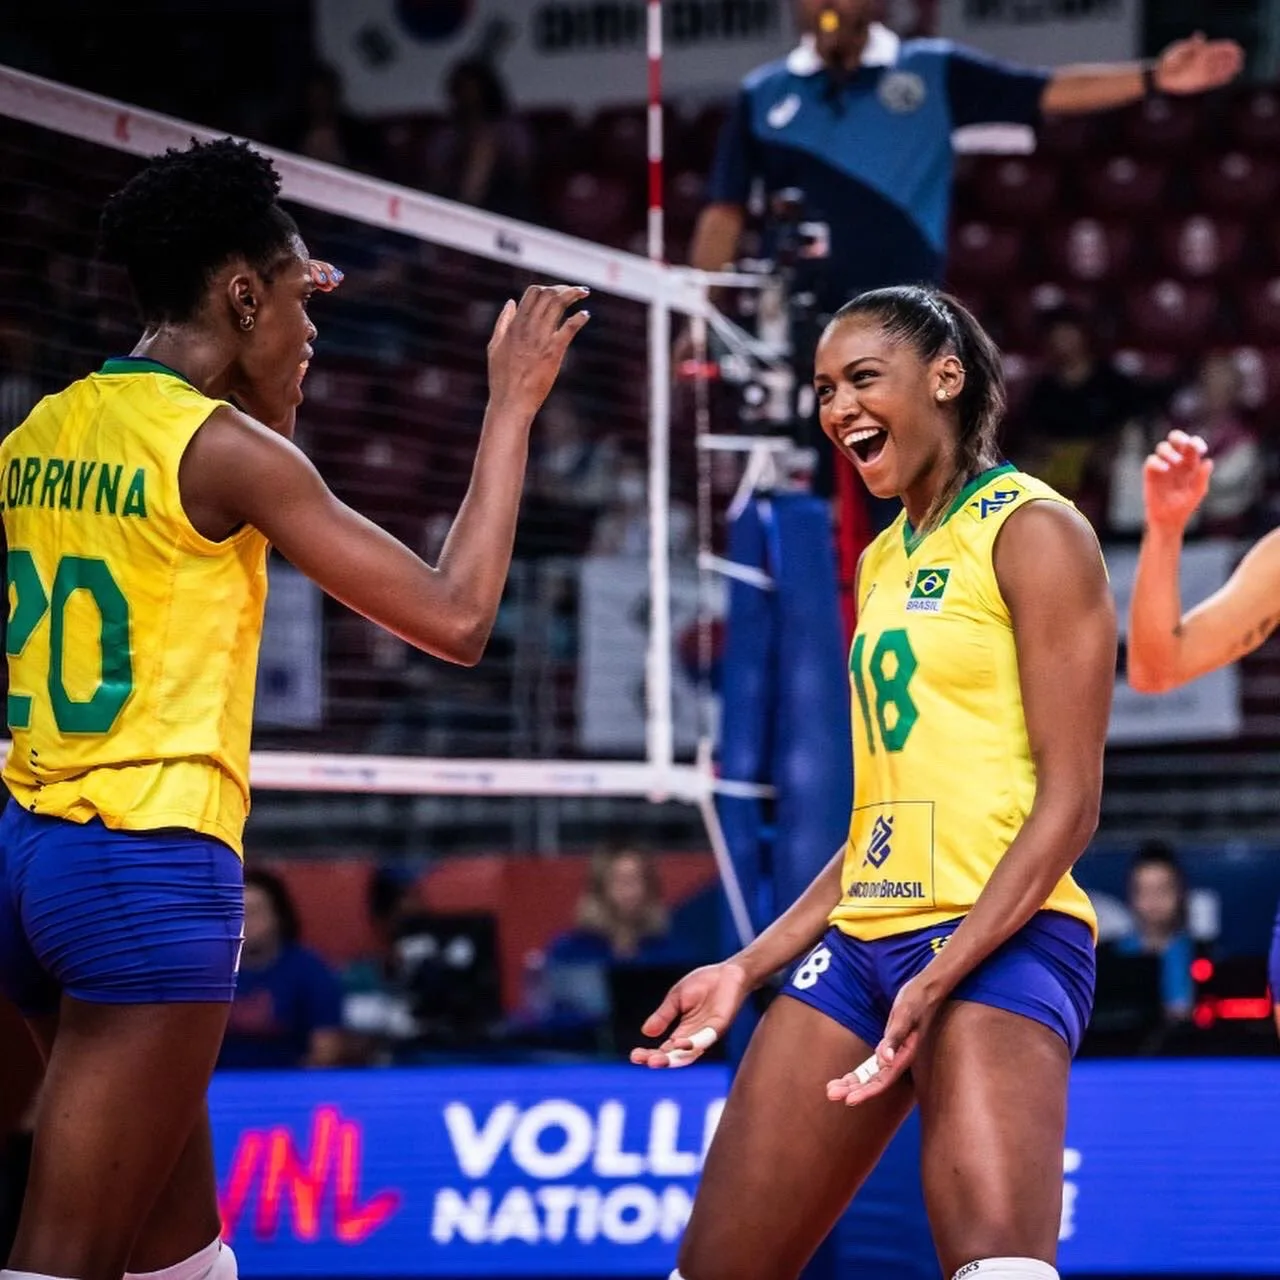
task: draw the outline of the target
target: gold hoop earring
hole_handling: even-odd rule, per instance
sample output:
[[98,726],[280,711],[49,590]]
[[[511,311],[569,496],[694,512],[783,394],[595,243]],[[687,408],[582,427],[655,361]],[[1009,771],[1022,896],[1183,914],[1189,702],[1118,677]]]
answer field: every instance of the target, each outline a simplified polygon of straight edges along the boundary
[[255,317],[251,314],[245,314],[240,318],[239,327],[246,332],[251,331],[255,325]]

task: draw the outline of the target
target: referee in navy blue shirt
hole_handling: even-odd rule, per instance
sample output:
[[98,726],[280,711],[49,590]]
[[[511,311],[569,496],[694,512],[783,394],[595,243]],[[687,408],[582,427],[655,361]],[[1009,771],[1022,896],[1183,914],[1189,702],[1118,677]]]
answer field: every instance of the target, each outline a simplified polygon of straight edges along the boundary
[[759,180],[768,194],[795,187],[805,194],[804,218],[829,225],[831,251],[823,267],[820,305],[831,312],[861,289],[942,279],[953,169],[952,132],[959,127],[981,124],[1037,125],[1043,115],[1083,113],[1129,104],[1152,92],[1191,94],[1219,87],[1236,77],[1244,57],[1236,43],[1195,37],[1172,44],[1155,62],[1039,69],[1016,67],[944,40],[902,40],[872,18],[875,0],[797,0],[802,26],[810,35],[787,57],[754,70],[745,80],[723,131],[709,185],[709,203],[700,217],[690,250],[691,266],[714,271],[733,261],[753,185]]
[[[689,253],[691,266],[716,272],[734,261],[749,199],[758,182],[768,198],[790,188],[803,193],[802,218],[828,227],[828,257],[805,265],[796,285],[815,295],[810,337],[841,304],[862,290],[896,284],[940,281],[944,272],[953,166],[952,130],[976,124],[1035,125],[1043,115],[1081,113],[1122,106],[1154,92],[1191,95],[1233,80],[1243,64],[1243,51],[1232,41],[1208,41],[1200,34],[1172,45],[1154,62],[1034,69],[1014,66],[943,40],[902,40],[874,20],[875,0],[796,0],[805,41],[787,57],[758,68],[745,79],[724,129],[709,184],[709,203],[698,219]],[[797,332],[797,374],[807,381],[807,340]],[[766,213],[766,252],[773,253],[778,225]]]

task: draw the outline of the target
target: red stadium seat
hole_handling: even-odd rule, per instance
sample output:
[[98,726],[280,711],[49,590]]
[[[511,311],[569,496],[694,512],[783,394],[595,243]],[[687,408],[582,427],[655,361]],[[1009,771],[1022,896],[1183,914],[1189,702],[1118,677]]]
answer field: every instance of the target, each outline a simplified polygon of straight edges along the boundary
[[1048,281],[1028,286],[1012,283],[1004,290],[1003,307],[1006,341],[1013,349],[1036,350],[1042,342],[1044,320],[1049,314],[1065,307],[1090,319],[1099,308],[1096,290],[1084,286]]
[[632,177],[643,172],[647,161],[647,113],[645,107],[623,107],[602,110],[595,117],[588,129],[588,142],[591,154],[593,172],[616,173]]
[[1168,172],[1165,166],[1153,160],[1127,154],[1109,157],[1106,161],[1085,163],[1080,172],[1080,183],[1090,211],[1102,216],[1134,216],[1154,210],[1162,204],[1168,184]]
[[1172,382],[1181,374],[1185,365],[1184,358],[1175,352],[1146,350],[1132,347],[1123,347],[1113,352],[1112,363],[1124,373],[1140,381],[1157,382]]
[[1229,215],[1246,215],[1273,208],[1280,187],[1280,166],[1273,159],[1250,156],[1238,150],[1204,160],[1196,170],[1196,185],[1201,199],[1208,210]]
[[1033,356],[1006,351],[1002,357],[1007,399],[1007,416],[1014,420],[1022,410],[1041,371],[1038,360]]
[[1245,150],[1273,152],[1280,148],[1280,92],[1274,86],[1254,88],[1238,98],[1230,114],[1231,128],[1235,145]]
[[1280,343],[1280,275],[1260,280],[1247,280],[1242,283],[1236,296],[1242,327],[1242,335],[1247,343],[1265,347]]
[[604,244],[622,245],[632,226],[632,193],[627,184],[620,179],[583,172],[578,172],[568,176],[554,193],[550,202],[553,225],[566,233]]
[[1176,159],[1195,146],[1201,135],[1204,124],[1204,111],[1201,103],[1165,96],[1156,96],[1143,100],[1122,114],[1121,130],[1126,146],[1144,155],[1158,155]]
[[1146,282],[1130,288],[1125,299],[1126,338],[1139,349],[1191,352],[1202,348],[1209,339],[1217,319],[1218,291],[1207,285],[1164,278]]
[[1043,155],[1063,160],[1095,153],[1098,149],[1103,128],[1100,117],[1093,115],[1060,115],[1046,117],[1037,132],[1037,151]]
[[1016,272],[1022,259],[1024,246],[1024,233],[1017,227],[996,225],[981,221],[963,223],[953,229],[949,257],[949,270],[952,278],[958,282],[989,282]]
[[997,220],[1011,222],[1030,222],[1045,216],[1053,207],[1058,195],[1060,183],[1058,165],[1035,157],[1006,157],[984,157],[974,165],[972,184],[975,196],[987,216]]
[[1203,214],[1196,214],[1160,228],[1159,243],[1163,265],[1171,272],[1184,278],[1201,279],[1214,277],[1233,270],[1239,262],[1245,245],[1245,228],[1240,223],[1212,218]]
[[521,116],[533,135],[538,166],[547,172],[556,173],[570,170],[580,163],[584,143],[581,129],[574,114],[567,109],[539,108],[521,112]]
[[1280,404],[1280,347],[1261,348],[1252,346],[1236,347],[1231,353],[1235,364],[1241,375],[1241,397],[1245,407],[1251,410],[1275,410]]
[[1112,280],[1123,275],[1132,257],[1134,236],[1133,230],[1129,225],[1103,222],[1094,217],[1076,218],[1050,229],[1045,241],[1050,260],[1062,278],[1073,283],[1092,284]]
[[[665,193],[665,211],[668,235],[678,235],[689,232],[706,202],[706,178],[703,173],[693,170],[683,170],[667,178]],[[671,261],[683,261],[673,257]]]

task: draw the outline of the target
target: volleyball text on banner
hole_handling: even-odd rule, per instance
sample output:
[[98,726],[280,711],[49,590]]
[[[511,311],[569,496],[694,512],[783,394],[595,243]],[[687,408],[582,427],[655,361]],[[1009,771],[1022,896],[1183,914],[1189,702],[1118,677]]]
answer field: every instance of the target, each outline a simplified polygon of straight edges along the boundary
[[[492,56],[520,108],[548,106],[588,109],[609,105],[636,105],[646,102],[647,0],[598,5],[537,0],[515,6],[507,0],[474,0],[469,4],[410,4],[387,0],[316,0],[317,37],[322,56],[341,72],[350,107],[363,114],[402,113],[445,108],[444,85],[450,66],[467,57]],[[728,95],[752,68],[782,56],[794,45],[796,36],[790,0],[683,0],[665,5],[663,74],[667,97]]]

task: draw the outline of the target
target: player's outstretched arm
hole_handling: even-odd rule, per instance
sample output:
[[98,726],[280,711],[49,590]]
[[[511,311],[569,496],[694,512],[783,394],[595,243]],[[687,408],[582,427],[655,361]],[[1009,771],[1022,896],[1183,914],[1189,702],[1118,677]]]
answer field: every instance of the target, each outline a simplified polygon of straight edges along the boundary
[[1203,440],[1176,430],[1159,444],[1144,466],[1144,496],[1146,520],[1130,606],[1127,669],[1130,686],[1144,693],[1163,693],[1240,658],[1263,643],[1280,622],[1280,531],[1266,535],[1245,557],[1223,588],[1184,615],[1179,590],[1179,563],[1186,525],[1207,492],[1213,465]]
[[569,343],[587,321],[585,311],[564,320],[566,309],[586,296],[585,288],[534,286],[504,309],[489,346],[490,396],[469,488],[436,566],[428,565],[400,542],[334,497],[310,461],[289,441],[238,411],[220,408],[196,434],[183,459],[180,480],[184,504],[196,528],[227,530],[246,522],[261,531],[284,556],[331,595],[421,649],[448,660],[471,666],[481,657],[494,622],[509,568],[527,459],[530,426],[556,378]]

